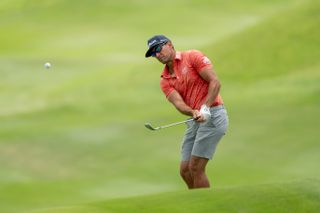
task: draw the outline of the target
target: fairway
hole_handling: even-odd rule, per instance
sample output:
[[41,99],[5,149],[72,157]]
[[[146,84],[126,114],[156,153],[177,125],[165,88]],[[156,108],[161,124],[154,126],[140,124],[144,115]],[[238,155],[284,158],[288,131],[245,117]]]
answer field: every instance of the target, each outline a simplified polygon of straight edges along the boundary
[[[256,1],[246,0],[240,2],[195,0],[164,1],[160,3],[144,0],[124,1],[27,0],[4,0],[0,5],[0,213],[51,213],[186,212],[317,212],[320,208],[320,147],[319,143],[320,111],[320,12],[320,2],[307,0]],[[187,190],[179,175],[180,145],[185,127],[183,124],[157,131],[150,131],[143,126],[148,122],[157,127],[186,119],[166,100],[159,87],[162,65],[152,59],[144,57],[147,39],[154,34],[163,34],[171,38],[177,50],[197,49],[202,51],[213,61],[214,67],[222,84],[221,93],[230,117],[230,129],[219,145],[214,158],[206,169],[213,186],[208,190]],[[48,61],[51,66],[48,70],[44,66]]]

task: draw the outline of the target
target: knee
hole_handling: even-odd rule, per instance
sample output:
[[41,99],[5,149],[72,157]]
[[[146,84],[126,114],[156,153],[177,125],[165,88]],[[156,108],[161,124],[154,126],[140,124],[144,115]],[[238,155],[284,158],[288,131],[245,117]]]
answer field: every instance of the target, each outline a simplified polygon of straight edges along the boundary
[[183,177],[187,175],[189,175],[190,171],[189,169],[189,165],[182,165],[180,168],[180,175]]
[[200,167],[196,164],[191,163],[189,166],[189,172],[190,170],[193,175],[202,174],[200,173],[204,172],[201,167]]

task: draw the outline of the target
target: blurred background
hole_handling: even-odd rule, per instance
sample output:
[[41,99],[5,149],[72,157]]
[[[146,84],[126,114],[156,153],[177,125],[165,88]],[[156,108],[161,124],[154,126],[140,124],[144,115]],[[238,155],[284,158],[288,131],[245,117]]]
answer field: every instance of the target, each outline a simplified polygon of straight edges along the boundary
[[[163,65],[151,58],[144,58],[148,39],[155,34],[164,34],[172,40],[177,50],[197,49],[205,53],[212,61],[218,77],[222,84],[221,93],[230,117],[230,128],[218,147],[215,157],[206,169],[214,189],[222,191],[222,197],[233,192],[231,187],[255,187],[264,184],[287,189],[285,184],[298,180],[300,192],[310,198],[310,189],[313,197],[320,201],[319,163],[320,159],[319,131],[320,123],[320,20],[320,1],[304,0],[271,0],[267,1],[247,0],[240,1],[204,0],[171,1],[123,0],[114,1],[104,0],[1,0],[0,6],[0,211],[4,213],[26,212],[121,212],[116,207],[131,202],[131,198],[142,201],[149,195],[156,195],[158,200],[166,199],[166,193],[182,196],[189,193],[179,176],[180,146],[185,126],[178,126],[152,133],[144,127],[144,122],[150,122],[156,126],[182,120],[186,117],[178,113],[161,92],[159,82]],[[108,205],[99,207],[94,203],[126,198],[126,202],[115,204],[112,211]],[[310,210],[320,206],[308,201],[303,208]],[[141,212],[133,204],[128,212]],[[229,205],[225,196],[220,206]],[[213,195],[205,191],[201,195],[209,198]],[[46,62],[52,63],[50,69],[43,68]],[[202,206],[210,207],[210,200]]]

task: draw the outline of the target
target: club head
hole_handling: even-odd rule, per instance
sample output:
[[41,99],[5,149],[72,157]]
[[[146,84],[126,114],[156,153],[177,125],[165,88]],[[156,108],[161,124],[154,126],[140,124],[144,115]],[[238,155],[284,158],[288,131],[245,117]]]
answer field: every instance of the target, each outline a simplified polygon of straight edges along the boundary
[[153,126],[149,123],[145,123],[145,127],[153,131],[158,130],[159,130],[159,127],[156,128],[152,127]]

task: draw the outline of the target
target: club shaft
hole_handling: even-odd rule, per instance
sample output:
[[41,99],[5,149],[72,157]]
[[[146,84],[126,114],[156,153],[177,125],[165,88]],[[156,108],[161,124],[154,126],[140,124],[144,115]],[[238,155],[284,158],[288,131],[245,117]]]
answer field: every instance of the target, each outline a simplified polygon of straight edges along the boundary
[[191,118],[189,119],[188,119],[184,121],[174,123],[162,126],[158,127],[161,129],[173,126],[181,124],[194,120],[195,119]]

